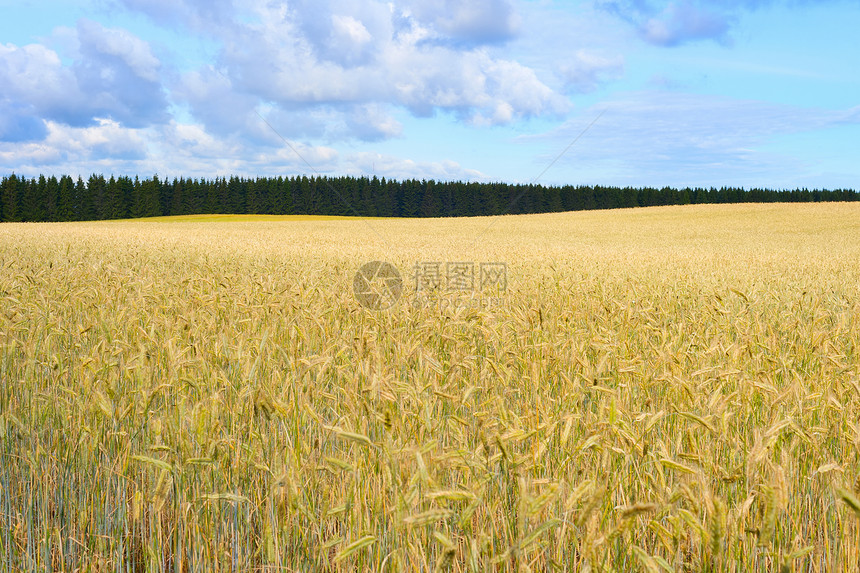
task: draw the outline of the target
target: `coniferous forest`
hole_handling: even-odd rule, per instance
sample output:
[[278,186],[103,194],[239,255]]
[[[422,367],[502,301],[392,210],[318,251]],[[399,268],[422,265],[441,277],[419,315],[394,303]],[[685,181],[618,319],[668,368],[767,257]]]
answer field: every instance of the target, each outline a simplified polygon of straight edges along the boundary
[[3,177],[0,183],[0,221],[83,221],[200,214],[283,214],[400,217],[447,217],[533,213],[705,203],[857,201],[858,193],[851,189],[822,190],[814,189],[781,190],[733,188],[641,188],[580,185],[576,186],[546,186],[535,184],[444,182],[411,179],[402,181],[373,177],[336,177],[314,176],[194,179],[161,179],[157,175],[144,179],[137,177],[92,175],[88,179],[56,176],[23,177],[14,174]]

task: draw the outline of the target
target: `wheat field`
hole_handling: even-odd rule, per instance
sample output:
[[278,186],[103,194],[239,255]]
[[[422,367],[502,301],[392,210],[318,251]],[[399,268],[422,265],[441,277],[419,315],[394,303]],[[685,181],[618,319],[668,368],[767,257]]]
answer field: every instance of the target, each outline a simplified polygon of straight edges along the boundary
[[[860,547],[860,206],[851,204],[692,206],[492,218],[420,220],[215,219],[0,225],[0,571],[647,571],[857,571]],[[458,298],[444,289],[416,292],[422,262],[505,263],[507,283],[486,306],[480,289]],[[354,275],[364,262],[390,261],[404,276],[400,303],[385,311],[364,308],[353,293]]]

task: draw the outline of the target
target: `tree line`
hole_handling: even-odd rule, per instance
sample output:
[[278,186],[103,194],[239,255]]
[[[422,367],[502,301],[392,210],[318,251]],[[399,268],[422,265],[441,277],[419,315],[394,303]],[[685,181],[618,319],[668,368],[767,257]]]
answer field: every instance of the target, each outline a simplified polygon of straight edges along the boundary
[[857,201],[858,193],[851,189],[810,189],[779,190],[729,187],[713,188],[642,188],[586,185],[546,186],[535,184],[488,183],[407,179],[402,181],[375,177],[327,176],[187,178],[160,179],[157,174],[143,180],[138,177],[92,175],[86,181],[82,178],[46,176],[28,178],[11,174],[0,180],[0,221],[83,221],[200,214],[273,214],[340,215],[392,217],[442,217],[517,214],[705,203]]

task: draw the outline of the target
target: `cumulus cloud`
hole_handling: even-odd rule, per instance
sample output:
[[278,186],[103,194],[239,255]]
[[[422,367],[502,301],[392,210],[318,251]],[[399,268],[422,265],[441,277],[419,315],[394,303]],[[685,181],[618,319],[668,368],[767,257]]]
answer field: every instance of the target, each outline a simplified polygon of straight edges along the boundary
[[117,28],[113,29],[104,27],[97,23],[86,19],[80,19],[77,27],[83,56],[116,58],[138,77],[149,82],[158,82],[158,74],[160,66],[159,60],[152,54],[148,43],[135,36],[126,30]]
[[[261,28],[276,21],[284,32],[290,35],[293,46],[308,51],[315,59],[346,67],[373,65],[385,41],[393,35],[392,11],[389,5],[379,2],[353,2],[345,0],[296,0],[290,3],[290,9],[266,6],[257,10]],[[285,43],[283,39],[274,43],[273,47]]]
[[732,18],[726,15],[705,7],[695,5],[689,1],[670,2],[662,12],[641,24],[641,31],[645,39],[651,43],[664,46],[674,46],[691,41],[703,39],[711,39],[723,42],[729,29]]
[[607,56],[584,49],[580,49],[570,56],[560,68],[560,74],[567,84],[571,86],[575,92],[588,93],[594,91],[601,83],[622,77],[624,69],[624,58],[620,56]]
[[349,130],[359,138],[365,141],[377,141],[397,137],[402,134],[402,124],[390,115],[383,106],[372,104],[358,105],[348,114],[347,121]]
[[[145,171],[151,160],[171,164],[183,157],[191,169],[202,164],[247,172],[244,166],[270,165],[272,160],[292,165],[282,138],[314,140],[326,145],[307,145],[307,153],[327,167],[346,161],[325,146],[346,139],[375,142],[404,136],[403,115],[430,117],[442,113],[475,126],[497,126],[537,117],[560,117],[573,107],[565,94],[555,90],[532,68],[515,59],[499,56],[499,46],[518,37],[521,22],[512,0],[445,0],[433,3],[410,0],[248,0],[108,0],[115,5],[146,15],[158,24],[217,44],[216,60],[183,72],[162,63],[147,42],[129,31],[82,19],[74,27],[55,30],[53,48],[41,44],[0,46],[0,142],[27,144],[4,150],[6,160],[17,154],[27,165],[65,165],[68,160],[100,161],[111,155]],[[447,172],[436,164],[419,168],[440,177]],[[599,64],[592,61],[592,77],[602,77]],[[448,166],[448,172],[463,175],[461,168]],[[65,148],[58,138],[70,138]]]
[[384,28],[394,25],[395,33],[410,32],[414,22],[422,30],[423,40],[471,46],[502,43],[516,37],[519,31],[521,19],[510,0],[441,0],[433,3],[420,0],[366,1],[344,0],[304,0],[276,1],[260,0],[239,3],[233,0],[113,0],[125,8],[145,14],[158,23],[191,28],[196,31],[221,38],[240,21],[248,21],[263,14],[269,15],[273,13],[287,16],[297,22],[312,42],[319,42],[317,47],[324,51],[336,52],[323,44],[322,40],[351,41],[363,44],[385,34]]
[[47,135],[47,129],[44,121],[34,113],[33,107],[19,102],[14,102],[8,101],[0,101],[0,141],[10,142],[14,143],[41,140]]
[[[243,175],[247,176],[298,173],[307,173],[309,164],[322,173],[334,171],[338,166],[341,158],[337,150],[330,147],[292,142],[289,147],[282,144],[278,147],[257,147],[249,149],[243,140],[237,137],[214,136],[200,125],[174,122],[159,128],[159,144],[141,165],[150,165],[160,173],[211,178],[216,175]],[[147,173],[147,166],[141,169]]]
[[486,175],[477,170],[465,168],[457,162],[449,160],[437,161],[416,161],[373,152],[360,152],[346,158],[349,166],[347,172],[354,175],[361,175],[371,173],[383,174],[387,177],[400,180],[411,179],[422,179],[444,181],[469,181],[490,180]]
[[252,96],[236,89],[229,78],[211,67],[207,67],[186,73],[180,82],[173,87],[172,98],[188,105],[193,116],[205,126],[208,131],[215,135],[224,136],[243,134],[247,136],[259,136],[258,130],[260,122],[255,113],[258,100]]
[[145,42],[123,30],[106,28],[94,22],[81,20],[72,36],[75,42],[72,64],[63,63],[58,53],[40,44],[33,44],[20,47],[13,44],[0,45],[0,84],[5,85],[0,97],[0,107],[15,111],[18,118],[14,129],[7,125],[1,137],[21,137],[23,133],[37,134],[42,120],[80,127],[97,124],[98,118],[109,118],[135,128],[166,120],[167,100],[158,77],[160,64]]
[[467,44],[489,44],[503,42],[514,38],[519,31],[520,19],[509,0],[444,0],[436,2],[428,2],[421,0],[411,0],[403,3],[406,7],[409,15],[413,15],[420,22],[435,31],[439,38]]
[[72,67],[77,83],[77,87],[89,102],[94,116],[107,116],[132,127],[140,127],[156,122],[164,122],[167,118],[167,100],[159,76],[160,62],[152,53],[148,44],[125,30],[106,28],[97,23],[82,19],[78,22],[77,31],[80,55],[75,61]]
[[321,173],[342,172],[348,168],[337,151],[331,147],[294,143],[288,146],[249,149],[244,141],[236,137],[212,136],[201,125],[173,122],[142,129],[128,128],[108,119],[101,119],[93,126],[75,127],[53,122],[46,122],[47,137],[39,141],[17,142],[0,142],[0,171],[13,171],[27,175],[49,172],[86,176],[91,173],[109,173],[133,175],[158,173],[163,176],[210,177],[233,174],[248,176],[299,173],[308,173],[307,162]]
[[0,95],[0,99],[6,109],[16,109],[22,116],[40,120],[44,118],[61,120],[71,124],[80,124],[89,122],[92,118],[88,111],[80,108],[87,105],[78,87],[76,78],[72,70],[62,65],[59,55],[53,51],[39,44],[33,44],[20,47],[13,44],[0,45],[0,85],[5,86]]
[[739,12],[745,10],[756,10],[777,4],[798,5],[837,2],[843,0],[594,0],[595,6],[618,17],[634,26],[643,40],[657,46],[672,47],[695,41],[712,40],[722,44],[731,43],[730,31],[738,19]]
[[660,2],[652,0],[595,0],[599,7],[634,25],[644,40],[655,45],[671,47],[698,40],[713,40],[723,43],[728,42],[728,33],[735,19],[730,3],[720,3],[707,0],[674,0],[667,2]]
[[[422,118],[446,111],[476,125],[496,125],[542,115],[560,115],[571,107],[567,99],[543,83],[533,70],[517,62],[493,57],[485,48],[433,41],[445,33],[454,38],[453,24],[440,18],[458,18],[466,23],[471,15],[498,10],[510,29],[511,11],[508,3],[484,0],[464,3],[451,15],[443,15],[439,10],[374,1],[358,3],[341,0],[297,0],[286,8],[280,4],[261,3],[255,6],[256,19],[237,23],[223,39],[223,48],[219,56],[220,80],[207,82],[214,85],[225,79],[238,102],[223,105],[233,111],[228,117],[215,108],[221,98],[201,94],[212,90],[199,89],[204,70],[187,73],[174,95],[214,132],[233,131],[239,125],[259,120],[248,97],[275,105],[273,115],[299,113],[311,117],[324,113],[329,124],[325,131],[328,136],[343,136],[343,126],[357,139],[370,140],[400,135],[401,127],[388,111],[399,106]],[[286,138],[309,133],[301,121],[278,125]],[[475,42],[486,36],[474,31]]]
[[72,154],[81,159],[106,158],[131,160],[144,158],[147,154],[147,144],[139,129],[127,129],[117,122],[110,119],[100,118],[94,126],[82,128],[75,128],[60,124],[50,123],[50,134],[45,143],[63,148],[67,154]]
[[21,143],[4,141],[0,142],[0,166],[15,169],[41,171],[45,166],[68,165],[97,165],[101,162],[139,161],[147,156],[147,136],[139,130],[124,127],[117,122],[109,119],[101,118],[94,125],[86,127],[76,127],[52,121],[45,122],[45,137],[38,140]]

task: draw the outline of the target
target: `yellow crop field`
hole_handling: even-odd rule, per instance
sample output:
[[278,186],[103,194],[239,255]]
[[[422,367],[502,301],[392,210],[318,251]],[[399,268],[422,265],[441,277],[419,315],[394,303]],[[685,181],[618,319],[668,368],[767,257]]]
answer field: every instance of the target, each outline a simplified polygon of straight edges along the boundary
[[138,220],[142,222],[225,222],[298,221],[356,220],[358,217],[321,215],[272,215],[246,214],[242,215],[220,214],[213,214],[209,215],[203,214],[201,215],[181,215],[154,217]]
[[[0,571],[775,571],[857,571],[860,539],[860,204],[691,206],[491,218],[418,220],[194,220],[0,225]],[[397,303],[384,311],[362,306],[362,276]],[[369,261],[386,261],[401,274],[401,282],[356,273]]]

